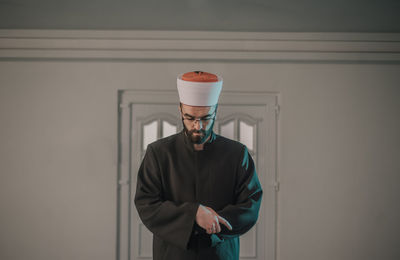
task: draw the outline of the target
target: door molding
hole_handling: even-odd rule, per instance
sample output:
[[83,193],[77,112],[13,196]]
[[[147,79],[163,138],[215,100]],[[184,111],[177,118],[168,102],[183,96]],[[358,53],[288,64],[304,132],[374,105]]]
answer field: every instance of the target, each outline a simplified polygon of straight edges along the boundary
[[67,30],[14,30],[0,29],[0,60],[96,60],[105,61],[142,60],[165,61],[175,60],[194,61],[259,62],[386,62],[392,63],[400,61],[400,33],[342,33],[260,32],[217,32],[195,31],[125,31]]

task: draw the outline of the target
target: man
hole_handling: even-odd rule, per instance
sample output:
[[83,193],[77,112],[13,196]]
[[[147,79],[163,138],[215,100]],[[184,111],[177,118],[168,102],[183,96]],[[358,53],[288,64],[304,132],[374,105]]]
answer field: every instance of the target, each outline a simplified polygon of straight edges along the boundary
[[239,236],[248,231],[256,222],[262,198],[262,190],[256,172],[254,163],[246,147],[240,143],[215,134],[213,128],[217,111],[217,103],[222,87],[222,78],[210,73],[195,71],[178,76],[178,92],[181,103],[179,107],[184,128],[182,132],[159,140],[149,145],[138,172],[137,187],[135,198],[135,204],[142,222],[153,234],[153,260],[182,260],[201,259],[212,260],[239,260]]

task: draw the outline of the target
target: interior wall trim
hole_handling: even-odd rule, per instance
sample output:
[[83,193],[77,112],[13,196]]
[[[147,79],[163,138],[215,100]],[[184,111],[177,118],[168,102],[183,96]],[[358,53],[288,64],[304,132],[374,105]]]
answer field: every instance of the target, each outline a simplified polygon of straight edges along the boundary
[[83,30],[9,30],[1,29],[0,34],[0,60],[16,59],[29,60],[33,59],[126,60],[163,60],[230,61],[238,62],[242,61],[263,62],[273,61],[280,62],[374,62],[400,62],[400,33],[304,33],[290,32],[286,33],[238,32],[174,31],[105,31]]

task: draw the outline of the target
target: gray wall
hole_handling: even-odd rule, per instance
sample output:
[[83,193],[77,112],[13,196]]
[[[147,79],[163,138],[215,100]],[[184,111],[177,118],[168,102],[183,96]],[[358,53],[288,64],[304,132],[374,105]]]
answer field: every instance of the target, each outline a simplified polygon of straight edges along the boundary
[[[400,174],[400,123],[398,113],[400,109],[400,66],[396,64],[295,63],[241,62],[159,62],[63,61],[30,60],[10,61],[2,60],[0,64],[0,240],[0,259],[15,260],[28,259],[32,260],[55,259],[109,260],[115,257],[116,215],[117,134],[117,89],[175,89],[175,77],[179,73],[195,69],[217,72],[224,76],[224,90],[241,91],[245,85],[247,91],[280,91],[282,109],[280,118],[279,177],[281,184],[278,201],[278,260],[399,259],[400,223],[399,191]],[[148,76],[150,71],[157,71],[157,77]]]
[[400,32],[400,2],[395,0],[304,0],[204,0],[101,0],[9,0],[0,2],[0,28],[5,29],[81,29],[104,30],[172,30],[238,31],[281,32]]

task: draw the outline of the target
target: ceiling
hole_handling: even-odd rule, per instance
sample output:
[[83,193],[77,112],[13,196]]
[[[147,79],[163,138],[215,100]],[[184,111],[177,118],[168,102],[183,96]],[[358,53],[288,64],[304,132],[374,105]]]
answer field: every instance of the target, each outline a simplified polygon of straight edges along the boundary
[[81,29],[104,30],[182,30],[225,31],[278,32],[385,32],[400,33],[400,0],[271,0],[62,0],[0,0],[0,29]]

